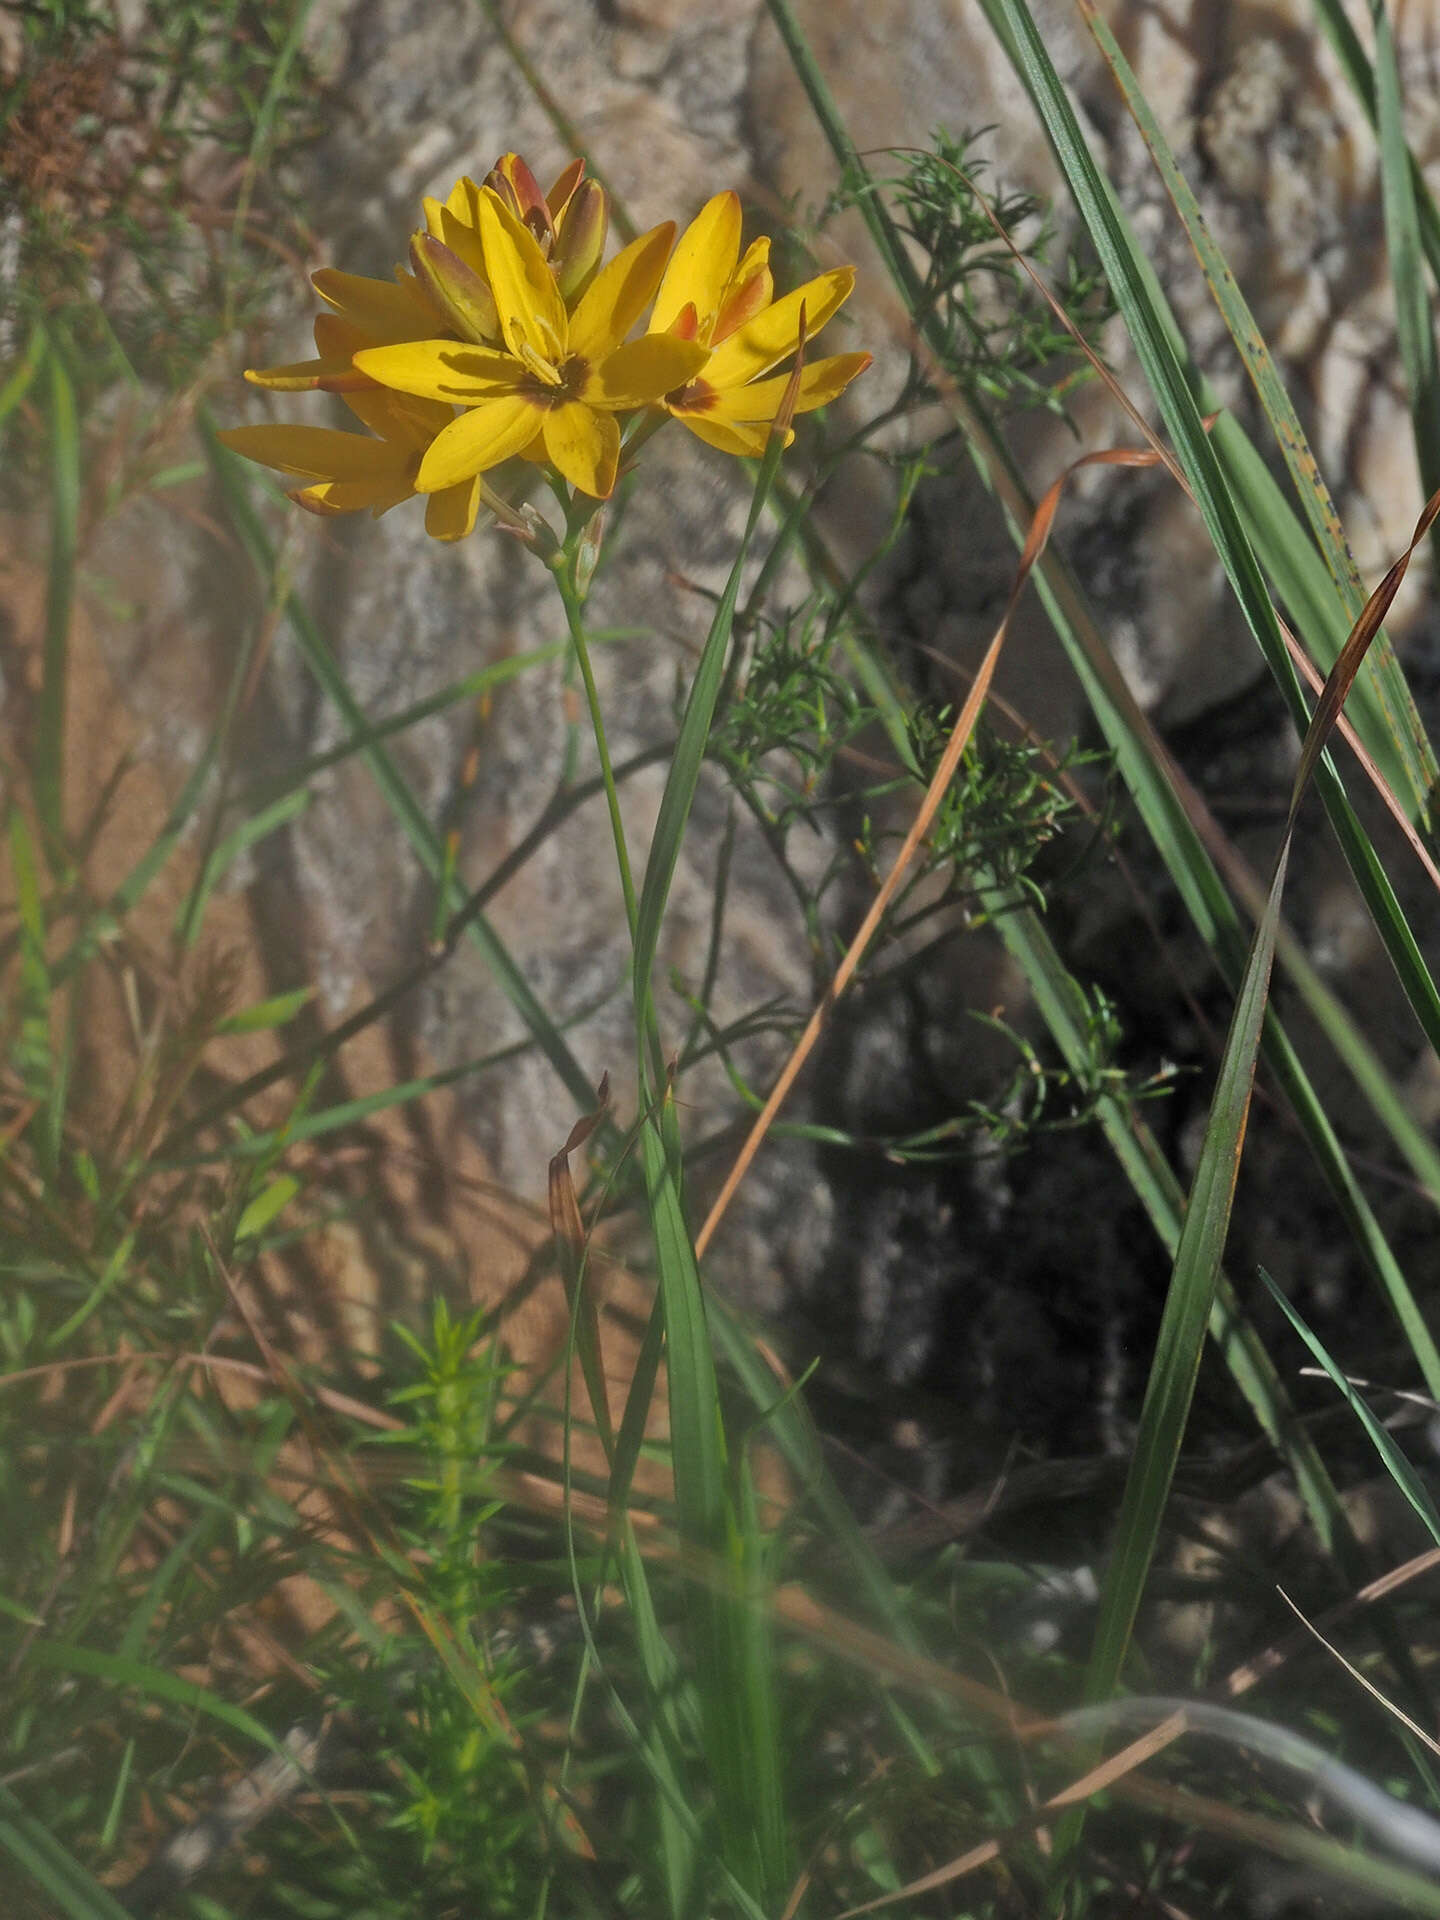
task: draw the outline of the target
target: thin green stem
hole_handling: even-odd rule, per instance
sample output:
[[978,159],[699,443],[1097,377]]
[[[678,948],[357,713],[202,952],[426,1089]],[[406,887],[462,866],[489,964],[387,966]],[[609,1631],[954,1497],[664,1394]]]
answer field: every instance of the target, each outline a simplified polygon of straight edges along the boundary
[[577,577],[578,552],[587,521],[571,527],[553,569],[559,587],[587,701],[612,830],[629,931],[633,945],[637,925],[638,903],[606,731],[591,663],[583,615],[584,595]]

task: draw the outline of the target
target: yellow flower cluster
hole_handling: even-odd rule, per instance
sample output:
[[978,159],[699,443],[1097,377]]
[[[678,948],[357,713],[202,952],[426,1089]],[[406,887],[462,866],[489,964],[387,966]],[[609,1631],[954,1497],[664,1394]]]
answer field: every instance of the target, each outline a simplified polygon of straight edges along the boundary
[[[316,359],[245,375],[266,389],[336,391],[369,433],[296,425],[239,427],[219,436],[234,451],[306,482],[290,496],[315,513],[383,512],[416,493],[427,495],[426,531],[451,541],[472,531],[482,499],[495,499],[483,476],[511,458],[531,462],[597,500],[613,492],[626,418],[674,416],[705,442],[732,453],[759,455],[784,398],[789,376],[772,372],[807,340],[834,314],[853,289],[854,268],[827,271],[777,301],[763,237],[741,254],[741,209],[731,191],[713,196],[677,242],[672,221],[654,227],[604,263],[609,208],[604,190],[574,161],[545,195],[519,155],[506,154],[480,185],[463,177],[443,201],[424,201],[425,228],[411,237],[409,269],[396,267],[394,284],[324,269],[312,277],[326,310],[314,322]],[[794,410],[807,411],[832,401],[871,361],[862,351],[804,363]]]

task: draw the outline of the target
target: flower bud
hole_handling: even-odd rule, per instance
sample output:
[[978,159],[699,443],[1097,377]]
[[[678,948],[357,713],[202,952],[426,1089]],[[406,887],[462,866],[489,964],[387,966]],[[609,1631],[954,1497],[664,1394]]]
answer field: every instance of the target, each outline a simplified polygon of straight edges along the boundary
[[554,239],[550,211],[533,173],[517,154],[507,153],[498,160],[484,182],[531,233],[548,256]]
[[585,180],[577,186],[565,206],[554,248],[551,263],[562,298],[571,306],[582,295],[598,270],[604,250],[608,226],[608,200],[603,188],[595,180]]
[[417,233],[411,239],[410,258],[417,278],[439,310],[461,336],[474,344],[494,345],[500,336],[497,310],[488,284],[451,249],[428,233]]
[[565,210],[572,196],[584,177],[585,165],[583,158],[576,158],[569,163],[556,178],[545,197],[554,230],[558,233],[562,224]]

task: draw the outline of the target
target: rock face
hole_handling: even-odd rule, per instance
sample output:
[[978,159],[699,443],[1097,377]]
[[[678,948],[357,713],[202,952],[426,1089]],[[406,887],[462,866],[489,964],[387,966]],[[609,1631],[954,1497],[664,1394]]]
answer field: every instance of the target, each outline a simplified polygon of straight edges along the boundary
[[[329,135],[304,159],[310,219],[325,261],[382,276],[400,256],[420,199],[514,147],[547,179],[569,149],[515,54],[524,55],[637,225],[688,216],[715,187],[733,185],[760,208],[821,203],[836,173],[765,9],[745,0],[695,7],[672,0],[537,0],[501,8],[513,45],[473,0],[322,0],[310,19],[311,50],[334,101]],[[1114,0],[1106,7],[1288,376],[1370,576],[1402,546],[1420,502],[1383,275],[1375,145],[1302,1]],[[1086,1167],[1052,1145],[1034,1178],[891,1182],[785,1148],[743,1189],[716,1270],[740,1299],[773,1312],[803,1303],[823,1323],[831,1286],[854,1308],[853,1347],[884,1376],[953,1392],[973,1337],[1001,1410],[1018,1351],[1054,1355],[1033,1373],[1032,1427],[1089,1405],[1093,1440],[1114,1445],[1130,1307],[1156,1279],[1143,1230],[1123,1212],[1106,1219],[1107,1247],[1080,1247],[1055,1227],[1088,1190]],[[534,558],[489,532],[447,550],[426,541],[414,502],[379,521],[306,523],[287,532],[295,579],[367,715],[384,717],[483,666],[562,638],[558,601]],[[597,672],[617,763],[671,736],[677,697],[742,526],[749,484],[735,466],[671,428],[648,449],[633,499],[613,531],[592,610],[594,626],[641,630],[596,648]],[[275,978],[318,980],[330,1019],[395,979],[425,948],[434,897],[366,768],[354,759],[316,777],[307,812],[256,854],[252,873]],[[1194,721],[1253,683],[1257,665],[1194,518],[1163,479],[1118,475],[1087,483],[1066,512],[1066,537],[1118,657],[1145,703],[1169,722]],[[1046,144],[977,7],[964,0],[801,0],[796,9],[860,148],[915,145],[935,127],[982,128],[994,178],[1050,195],[1057,179]],[[576,691],[559,661],[531,669],[499,690],[482,718],[460,705],[397,736],[391,750],[427,820],[460,831],[460,873],[478,886],[540,817],[575,750],[580,778],[593,766]],[[628,1068],[624,920],[602,804],[593,800],[543,843],[492,903],[490,924],[591,1082]],[[889,622],[963,657],[983,640],[1012,573],[1013,553],[992,515],[957,482],[936,486],[877,607]],[[1050,0],[1035,10],[1206,367],[1227,399],[1245,400],[1215,316],[1140,143],[1076,14]],[[715,1011],[724,1020],[773,997],[806,1006],[817,989],[814,956],[782,878],[757,833],[738,822]],[[578,1101],[534,1051],[460,1085],[460,1114],[494,1181],[537,1199]],[[404,1046],[443,1069],[505,1048],[522,1025],[481,953],[467,946],[398,1016]],[[177,609],[198,610],[222,659],[257,615],[202,533],[177,528],[139,624],[112,638],[112,661],[163,656]],[[283,631],[277,633],[245,752],[260,773],[331,748],[347,733]],[[675,889],[662,969],[693,990],[705,972],[724,795],[707,773]],[[1399,21],[1417,154],[1440,163],[1440,23],[1414,6]],[[1009,696],[1057,737],[1080,724],[1080,703],[1037,629],[1006,667]],[[880,536],[887,504],[873,469],[832,491],[825,523],[853,556]],[[917,1058],[908,1043],[889,1048],[841,1115],[863,1129],[902,1101]],[[199,731],[151,673],[130,684],[156,752],[183,763]],[[626,828],[637,855],[646,845],[664,775],[653,765],[624,783]],[[1028,474],[1043,485],[1077,449],[1062,427],[1041,421],[1022,441]],[[857,296],[851,341],[898,353],[888,303],[877,281]],[[699,1136],[735,1117],[724,1075],[710,1069],[685,1083]],[[1431,659],[1437,642],[1419,566],[1394,630]],[[1042,1296],[1072,1258],[1109,1290],[1059,1314]],[[1080,408],[1089,445],[1131,438],[1096,390]],[[217,399],[225,419],[297,417],[307,404],[243,401],[238,386]],[[302,345],[298,305],[251,354],[264,365]],[[958,1104],[977,1091],[952,1043],[938,1098]],[[836,1084],[867,1044],[852,1021],[821,1083]],[[925,1020],[958,1021],[955,994],[929,983],[919,993]],[[996,1306],[995,1262],[1030,1297],[1019,1316]],[[689,1022],[684,999],[667,994],[663,1018],[677,1041]],[[981,967],[966,993],[982,1009],[995,982]],[[747,1060],[762,1081],[777,1056],[762,1049]]]

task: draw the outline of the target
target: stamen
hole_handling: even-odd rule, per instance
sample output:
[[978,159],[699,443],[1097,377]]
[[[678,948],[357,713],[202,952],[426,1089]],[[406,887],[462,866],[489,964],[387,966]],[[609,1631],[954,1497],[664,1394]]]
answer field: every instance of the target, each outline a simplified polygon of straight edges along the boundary
[[541,356],[522,338],[517,342],[518,356],[533,376],[548,387],[559,387],[562,383],[562,376],[555,366]]

